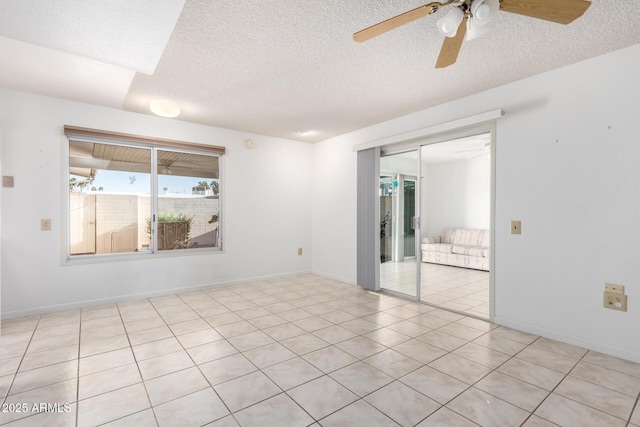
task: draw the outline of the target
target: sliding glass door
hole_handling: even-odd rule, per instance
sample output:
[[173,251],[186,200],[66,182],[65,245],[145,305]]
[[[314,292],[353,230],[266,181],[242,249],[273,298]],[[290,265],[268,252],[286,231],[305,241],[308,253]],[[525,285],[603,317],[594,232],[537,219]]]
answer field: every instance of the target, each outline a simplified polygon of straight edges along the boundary
[[419,256],[417,248],[420,234],[418,229],[419,185],[419,158],[417,150],[380,157],[380,178],[379,182],[380,210],[380,288],[386,290],[400,293],[419,300],[418,272]]

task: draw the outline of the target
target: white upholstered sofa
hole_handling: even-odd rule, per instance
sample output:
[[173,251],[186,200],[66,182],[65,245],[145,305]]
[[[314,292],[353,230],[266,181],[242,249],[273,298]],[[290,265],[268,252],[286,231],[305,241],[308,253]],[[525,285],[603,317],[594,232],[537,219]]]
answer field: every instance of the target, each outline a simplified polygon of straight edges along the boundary
[[490,259],[490,235],[489,230],[481,229],[451,228],[445,228],[442,236],[424,237],[421,244],[422,256],[422,262],[441,264],[474,269],[489,271]]

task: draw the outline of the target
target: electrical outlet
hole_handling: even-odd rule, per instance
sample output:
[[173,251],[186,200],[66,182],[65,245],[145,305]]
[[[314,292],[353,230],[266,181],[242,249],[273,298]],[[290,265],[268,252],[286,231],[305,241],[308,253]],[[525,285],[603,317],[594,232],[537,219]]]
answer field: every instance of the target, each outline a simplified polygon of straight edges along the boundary
[[606,308],[627,312],[627,296],[620,293],[610,292],[604,292],[603,307]]
[[522,234],[521,233],[521,221],[519,220],[512,220],[511,223],[511,234],[518,235]]
[[609,292],[613,293],[624,294],[624,286],[615,284],[605,283],[605,292]]
[[298,248],[298,256],[301,256],[303,253],[303,248]]
[[44,231],[50,231],[51,229],[51,219],[41,219],[41,230]]

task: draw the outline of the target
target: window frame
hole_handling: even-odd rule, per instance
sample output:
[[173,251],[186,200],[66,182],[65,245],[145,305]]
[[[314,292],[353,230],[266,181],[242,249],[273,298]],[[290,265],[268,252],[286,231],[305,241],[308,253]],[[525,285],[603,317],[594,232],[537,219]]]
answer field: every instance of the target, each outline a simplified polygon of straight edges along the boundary
[[[186,142],[76,127],[64,125],[64,146],[63,153],[64,157],[63,168],[63,238],[63,264],[90,263],[109,261],[140,259],[148,259],[162,257],[224,253],[224,228],[225,224],[224,201],[225,187],[224,171],[225,147]],[[152,219],[151,250],[147,252],[126,252],[95,254],[87,254],[71,255],[71,219],[69,181],[70,171],[70,151],[71,141],[106,144],[146,149],[150,150],[150,215]],[[219,220],[216,247],[185,248],[174,250],[159,250],[157,242],[158,218],[158,201],[160,194],[158,190],[158,151],[166,151],[216,157],[218,164],[218,216]]]

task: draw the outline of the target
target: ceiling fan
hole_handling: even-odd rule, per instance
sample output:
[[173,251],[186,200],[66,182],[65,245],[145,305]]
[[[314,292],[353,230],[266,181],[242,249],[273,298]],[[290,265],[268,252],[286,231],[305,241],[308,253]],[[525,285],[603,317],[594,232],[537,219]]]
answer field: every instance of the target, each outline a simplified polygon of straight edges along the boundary
[[436,68],[443,68],[455,63],[464,39],[471,40],[488,31],[487,25],[500,10],[567,25],[583,15],[590,5],[591,1],[579,0],[448,0],[444,2],[432,2],[409,11],[369,27],[354,34],[353,39],[358,42],[363,42],[408,23],[436,12],[441,8],[452,5],[452,9],[444,17],[437,21],[437,27],[446,36],[436,63]]

